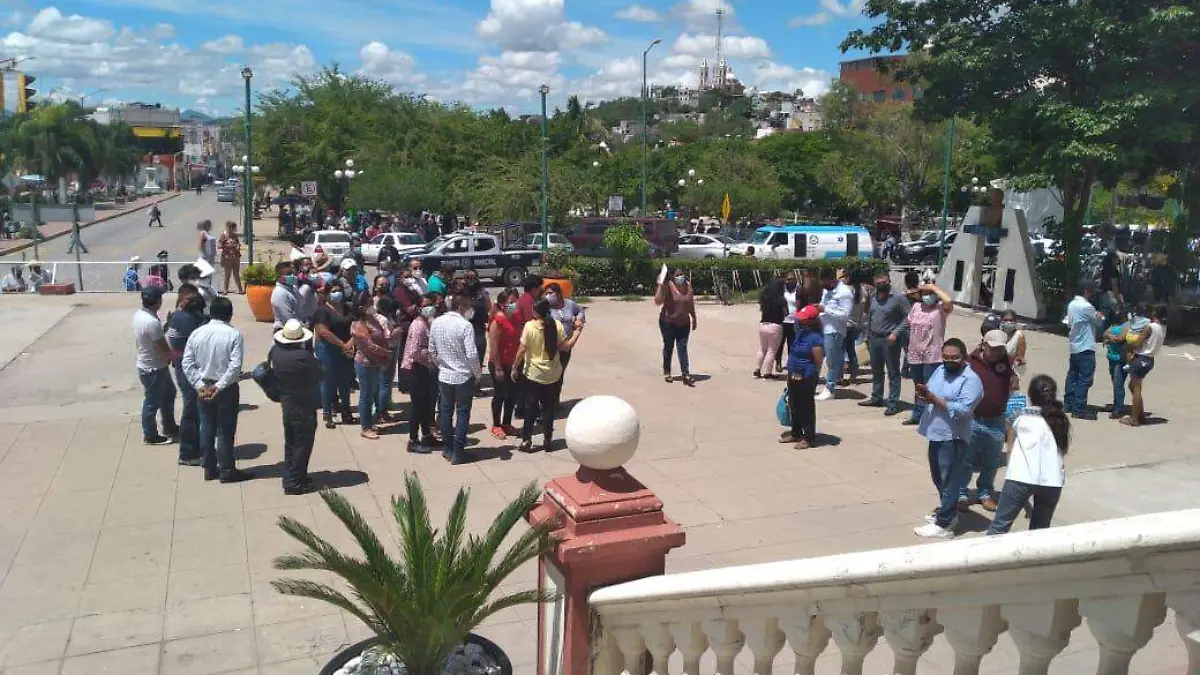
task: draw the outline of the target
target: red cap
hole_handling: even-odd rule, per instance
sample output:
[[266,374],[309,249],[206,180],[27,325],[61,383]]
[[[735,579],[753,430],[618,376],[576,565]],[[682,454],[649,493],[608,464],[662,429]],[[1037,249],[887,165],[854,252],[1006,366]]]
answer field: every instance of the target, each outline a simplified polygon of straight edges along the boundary
[[797,319],[802,322],[809,322],[817,319],[820,315],[820,311],[817,305],[812,305],[810,304],[797,311],[796,316]]

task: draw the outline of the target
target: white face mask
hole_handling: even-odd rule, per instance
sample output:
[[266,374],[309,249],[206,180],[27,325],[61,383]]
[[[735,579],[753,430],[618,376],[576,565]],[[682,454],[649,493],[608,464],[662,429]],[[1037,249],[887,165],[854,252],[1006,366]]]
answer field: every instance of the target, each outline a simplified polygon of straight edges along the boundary
[[475,313],[475,308],[470,308],[465,312],[463,316],[469,321],[473,320]]
[[435,306],[429,305],[427,306],[423,306],[420,311],[421,315],[427,319],[432,319],[436,314],[437,310]]

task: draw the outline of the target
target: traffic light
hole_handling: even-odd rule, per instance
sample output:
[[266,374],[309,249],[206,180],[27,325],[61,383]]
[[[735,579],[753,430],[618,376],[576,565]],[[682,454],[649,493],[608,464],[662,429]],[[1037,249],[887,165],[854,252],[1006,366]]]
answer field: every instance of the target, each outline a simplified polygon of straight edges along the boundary
[[30,100],[36,95],[37,91],[29,87],[35,82],[36,77],[23,73],[18,73],[17,80],[18,87],[17,98],[17,113],[26,113],[34,109],[36,104]]

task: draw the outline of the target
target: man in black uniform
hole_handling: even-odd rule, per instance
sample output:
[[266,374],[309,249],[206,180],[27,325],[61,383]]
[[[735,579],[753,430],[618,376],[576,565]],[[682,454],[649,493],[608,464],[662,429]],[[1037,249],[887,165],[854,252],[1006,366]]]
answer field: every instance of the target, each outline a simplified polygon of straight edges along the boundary
[[274,337],[276,343],[269,352],[268,359],[278,381],[284,432],[284,464],[282,474],[284,493],[290,495],[301,495],[311,490],[308,474],[308,466],[313,448],[317,426],[317,411],[321,406],[319,384],[323,376],[322,366],[311,350],[313,333],[295,319],[289,319]]

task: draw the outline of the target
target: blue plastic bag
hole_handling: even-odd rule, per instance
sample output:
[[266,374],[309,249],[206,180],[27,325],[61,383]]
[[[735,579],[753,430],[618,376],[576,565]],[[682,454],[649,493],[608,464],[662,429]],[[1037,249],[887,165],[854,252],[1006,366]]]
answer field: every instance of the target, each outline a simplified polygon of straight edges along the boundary
[[777,418],[781,426],[788,427],[792,427],[792,420],[790,406],[788,396],[788,390],[785,388],[779,397],[776,408],[776,412]]

